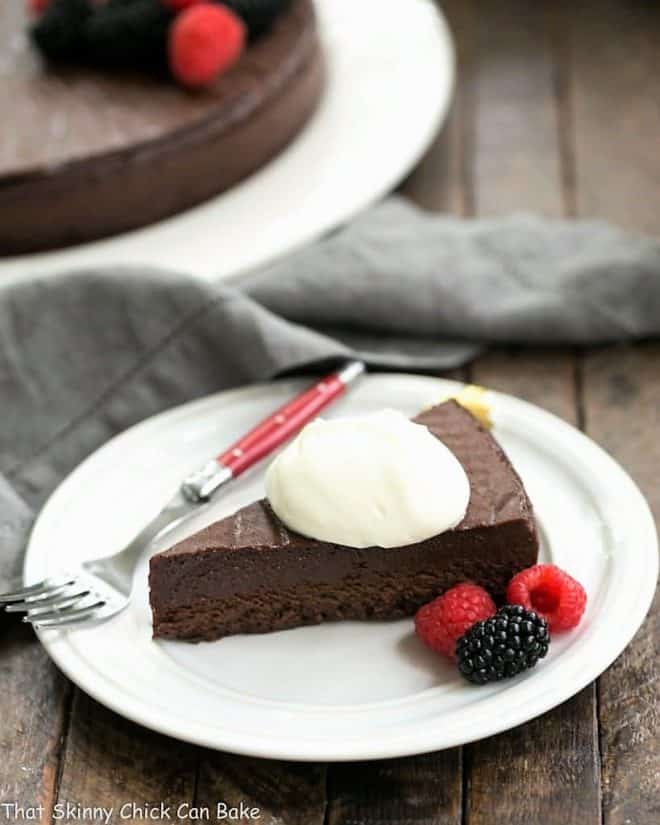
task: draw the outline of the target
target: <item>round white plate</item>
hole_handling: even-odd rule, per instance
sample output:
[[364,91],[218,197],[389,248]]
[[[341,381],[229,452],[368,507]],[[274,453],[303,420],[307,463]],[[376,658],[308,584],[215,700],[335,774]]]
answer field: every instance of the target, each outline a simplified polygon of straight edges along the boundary
[[[41,641],[60,668],[85,691],[114,710],[153,729],[206,746],[265,757],[311,760],[345,760],[399,756],[454,746],[510,728],[540,714],[571,696],[602,672],[630,641],[650,605],[657,573],[657,542],[654,524],[644,498],[629,477],[603,450],[565,422],[523,401],[493,393],[494,432],[522,476],[535,507],[542,534],[543,554],[582,581],[589,595],[587,614],[577,630],[554,639],[548,657],[535,669],[511,681],[479,688],[463,681],[455,669],[422,647],[414,635],[412,619],[386,623],[335,623],[256,636],[237,636],[210,643],[153,642],[148,604],[146,557],[135,573],[135,599],[127,611],[105,625],[72,631],[42,631]],[[302,387],[300,382],[287,381],[214,395],[154,417],[116,437],[77,468],[50,498],[34,529],[26,560],[26,580],[34,581],[57,568],[119,549],[167,498],[181,478]],[[395,407],[410,415],[456,391],[458,384],[433,378],[391,375],[368,377],[328,411],[329,416]],[[167,544],[262,495],[263,471],[255,471],[218,499],[203,516],[172,534]]]
[[443,17],[429,0],[316,0],[328,66],[328,87],[317,112],[300,136],[271,163],[230,191],[176,217],[129,234],[56,252],[0,259],[0,279],[32,273],[54,273],[87,266],[120,264],[161,266],[211,278],[225,278],[249,270],[312,239],[342,223],[393,188],[416,163],[433,138],[447,110],[453,85],[454,55],[451,38]]

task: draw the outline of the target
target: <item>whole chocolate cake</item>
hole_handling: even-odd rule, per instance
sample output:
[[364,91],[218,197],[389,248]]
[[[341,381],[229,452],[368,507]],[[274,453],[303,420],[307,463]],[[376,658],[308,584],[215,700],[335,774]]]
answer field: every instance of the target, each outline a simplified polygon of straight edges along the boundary
[[467,512],[458,526],[424,541],[403,547],[358,549],[303,537],[287,528],[274,513],[266,500],[257,501],[150,559],[150,595],[154,636],[182,640],[211,640],[238,633],[261,633],[331,620],[393,619],[411,615],[421,606],[459,582],[469,580],[486,588],[496,600],[503,598],[507,583],[515,573],[537,562],[538,540],[531,504],[519,476],[496,441],[471,413],[452,400],[422,413],[414,421],[424,425],[451,450],[465,470],[470,483],[470,499]]
[[323,88],[323,63],[312,0],[293,0],[266,33],[250,41],[237,63],[211,87],[193,93],[142,72],[97,71],[83,66],[47,65],[29,41],[24,0],[2,0],[0,7],[0,110],[3,114],[3,127],[0,131],[0,256],[60,247],[119,233],[169,217],[225,190],[263,165],[289,143],[314,111]]

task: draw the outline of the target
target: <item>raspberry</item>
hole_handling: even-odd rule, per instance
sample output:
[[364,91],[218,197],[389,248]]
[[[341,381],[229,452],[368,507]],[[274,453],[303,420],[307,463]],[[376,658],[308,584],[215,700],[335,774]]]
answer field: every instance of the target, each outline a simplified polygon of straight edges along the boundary
[[246,34],[244,22],[225,6],[205,2],[201,2],[183,10],[175,19],[170,30],[168,50],[170,68],[175,78],[183,85],[193,88],[208,85],[237,61],[244,47]]
[[457,640],[475,623],[488,618],[495,614],[496,608],[490,596],[483,588],[471,583],[462,583],[455,586],[433,601],[420,608],[415,617],[415,626],[417,634],[428,647],[437,652],[454,659]]
[[547,621],[550,631],[554,632],[572,629],[578,625],[586,607],[587,595],[582,585],[557,566],[550,564],[539,564],[522,571],[512,578],[507,589],[507,601],[514,604],[519,604],[528,609],[533,610]]

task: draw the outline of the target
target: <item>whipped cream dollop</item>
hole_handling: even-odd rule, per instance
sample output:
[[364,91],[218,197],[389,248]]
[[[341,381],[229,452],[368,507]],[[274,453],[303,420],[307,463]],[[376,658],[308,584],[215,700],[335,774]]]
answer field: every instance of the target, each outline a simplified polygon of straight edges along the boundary
[[424,540],[456,526],[464,518],[470,498],[470,485],[464,469],[451,451],[424,426],[413,422],[400,412],[386,410],[366,415],[329,420],[317,419],[307,425],[273,462],[266,475],[267,496],[276,515],[291,529],[308,537],[358,548],[403,546]]

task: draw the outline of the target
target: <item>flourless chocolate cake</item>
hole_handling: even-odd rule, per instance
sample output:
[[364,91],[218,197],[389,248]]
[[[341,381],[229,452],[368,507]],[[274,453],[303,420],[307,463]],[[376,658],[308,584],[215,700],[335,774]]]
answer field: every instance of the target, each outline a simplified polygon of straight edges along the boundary
[[310,539],[290,531],[275,515],[265,500],[257,501],[150,559],[150,597],[155,637],[195,641],[216,639],[238,633],[261,633],[334,620],[394,619],[414,614],[418,608],[457,583],[468,580],[485,587],[496,601],[503,599],[507,583],[515,573],[537,562],[538,542],[532,507],[522,482],[497,442],[471,413],[452,400],[421,413],[414,421],[427,426],[456,456],[465,469],[472,490],[466,515],[457,527],[421,542],[403,547],[358,549]]
[[48,67],[29,41],[25,0],[0,0],[0,110],[4,118],[0,134],[0,256],[38,251],[80,243],[134,229],[179,213],[226,190],[257,170],[287,146],[309,119],[321,98],[324,82],[324,64],[312,0],[294,0],[268,31],[249,45],[234,67],[210,88],[191,94],[170,82],[137,73],[93,71],[83,66]]

